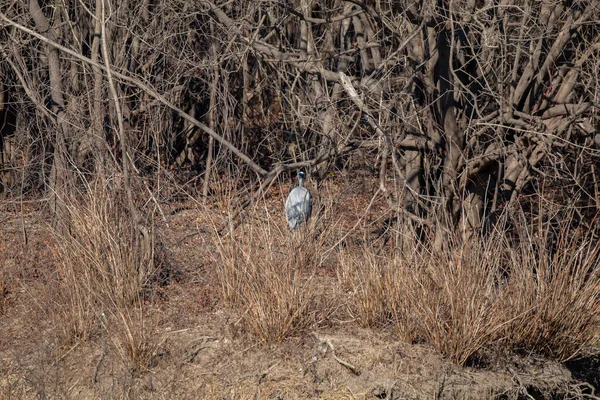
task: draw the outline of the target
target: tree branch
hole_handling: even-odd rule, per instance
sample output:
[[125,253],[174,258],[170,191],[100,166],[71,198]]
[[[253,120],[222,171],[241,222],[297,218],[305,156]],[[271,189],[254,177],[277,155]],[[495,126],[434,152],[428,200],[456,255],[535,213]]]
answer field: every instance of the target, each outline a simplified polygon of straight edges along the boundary
[[[231,143],[204,124],[197,120],[193,117],[173,104],[151,87],[140,80],[123,74],[113,70],[112,73],[121,80],[139,88],[174,111],[182,117],[213,137],[227,148],[250,167],[254,172],[263,177],[267,175],[267,171],[254,162],[245,154],[238,149]],[[24,26],[7,18],[3,13],[0,13],[0,18],[9,24],[35,37],[51,46],[95,67],[99,68],[105,72],[107,71],[107,66],[94,62],[89,58],[67,48]]]

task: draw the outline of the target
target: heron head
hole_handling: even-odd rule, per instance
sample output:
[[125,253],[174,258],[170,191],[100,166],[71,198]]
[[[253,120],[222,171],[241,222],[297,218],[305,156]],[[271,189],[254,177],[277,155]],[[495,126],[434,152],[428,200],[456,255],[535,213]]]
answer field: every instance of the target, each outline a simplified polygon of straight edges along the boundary
[[299,170],[301,171],[298,171],[297,176],[301,187],[306,178],[306,172],[303,170]]

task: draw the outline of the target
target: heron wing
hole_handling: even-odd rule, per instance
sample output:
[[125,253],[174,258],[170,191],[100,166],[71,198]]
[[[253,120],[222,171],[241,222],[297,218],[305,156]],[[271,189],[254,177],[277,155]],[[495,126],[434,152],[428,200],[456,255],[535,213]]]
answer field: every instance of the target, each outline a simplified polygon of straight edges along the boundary
[[310,194],[306,188],[302,187],[295,187],[290,193],[286,201],[285,207],[286,211],[286,216],[290,229],[296,229],[299,224],[305,221],[310,217],[311,211],[311,205],[312,199]]

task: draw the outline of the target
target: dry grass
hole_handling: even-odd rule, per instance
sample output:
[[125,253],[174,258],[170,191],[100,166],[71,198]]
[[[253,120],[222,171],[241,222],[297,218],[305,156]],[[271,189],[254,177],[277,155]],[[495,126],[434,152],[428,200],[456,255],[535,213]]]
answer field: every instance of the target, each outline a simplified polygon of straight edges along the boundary
[[549,247],[521,240],[518,245],[510,245],[505,232],[496,233],[485,239],[474,239],[463,243],[456,237],[448,237],[448,250],[437,254],[430,246],[414,242],[409,251],[394,251],[382,255],[372,247],[341,251],[340,256],[339,282],[355,296],[352,309],[364,326],[392,325],[405,341],[430,343],[441,353],[460,365],[465,364],[483,348],[524,349],[560,360],[572,358],[596,338],[600,324],[600,276],[597,268],[600,245],[587,238],[576,238],[568,230],[556,245],[556,252],[551,255]]
[[[568,220],[560,230],[550,224],[522,228],[518,236],[507,230],[497,230],[484,237],[474,235],[467,241],[457,234],[444,233],[444,250],[436,250],[434,239],[418,241],[416,234],[405,226],[397,227],[396,244],[383,249],[367,242],[353,246],[351,240],[338,247],[334,270],[338,280],[324,288],[315,284],[315,273],[329,249],[315,232],[315,224],[296,234],[281,231],[269,222],[262,221],[228,238],[215,237],[218,255],[215,259],[223,304],[238,309],[241,314],[240,323],[263,343],[276,342],[309,330],[321,303],[314,301],[323,290],[333,293],[349,292],[348,313],[366,327],[392,327],[404,341],[428,344],[460,366],[471,362],[485,350],[524,350],[563,361],[576,356],[596,339],[600,325],[600,274],[597,270],[600,245],[570,229]],[[340,299],[333,296],[329,308],[341,307]],[[554,242],[555,232],[562,232]]]
[[318,321],[330,312],[331,302],[323,301],[323,289],[319,284],[316,276],[323,260],[325,235],[317,235],[314,223],[302,227],[296,232],[283,231],[267,219],[248,228],[250,230],[225,237],[214,236],[217,255],[214,260],[217,271],[217,280],[221,288],[220,295],[224,305],[236,308],[241,312],[240,323],[244,330],[252,334],[263,344],[280,342],[286,338],[299,335],[318,325]]
[[136,372],[142,370],[147,370],[156,366],[161,353],[161,347],[164,342],[164,338],[157,341],[154,336],[156,329],[152,326],[152,322],[145,320],[143,307],[136,307],[123,310],[116,310],[116,314],[112,315],[113,327],[107,327],[108,331],[112,331],[112,342],[122,363],[132,372]]
[[144,248],[137,228],[125,207],[117,200],[111,199],[105,188],[89,189],[77,203],[70,203],[69,210],[68,232],[58,234],[57,240],[58,250],[62,260],[60,273],[63,281],[70,286],[92,289],[97,293],[99,298],[109,299],[118,306],[123,306],[137,300],[155,272],[152,249]]
[[432,344],[436,349],[460,365],[483,346],[491,343],[500,337],[503,319],[497,311],[503,307],[501,299],[496,296],[496,284],[501,275],[499,263],[489,260],[481,260],[481,249],[464,248],[456,250],[454,254],[434,255],[427,249],[416,244],[411,253],[400,252],[378,256],[371,247],[347,254],[341,254],[340,282],[353,292],[355,297],[355,312],[363,326],[392,325],[402,339],[411,342],[424,342]]
[[[40,365],[65,375],[86,350],[88,359],[79,366],[89,370],[84,382],[95,380],[97,375],[112,381],[113,370],[130,377],[159,376],[171,367],[173,389],[182,383],[181,370],[199,371],[203,393],[209,393],[210,381],[203,381],[206,370],[214,371],[215,397],[232,385],[229,373],[246,386],[249,366],[256,363],[257,376],[274,375],[268,394],[280,389],[279,380],[294,373],[305,360],[317,358],[327,372],[305,369],[292,384],[296,389],[310,386],[311,375],[325,387],[336,373],[346,379],[349,371],[330,355],[311,348],[309,339],[302,346],[254,347],[254,343],[273,344],[317,330],[319,334],[342,333],[342,345],[335,344],[339,357],[364,370],[360,388],[370,392],[368,371],[381,363],[381,368],[389,369],[388,360],[398,364],[390,374],[396,379],[411,362],[400,354],[390,332],[404,341],[430,344],[436,351],[426,346],[413,347],[436,353],[435,370],[440,364],[438,353],[460,366],[477,360],[479,355],[516,350],[541,354],[560,361],[575,357],[595,342],[600,324],[600,278],[597,270],[600,248],[593,239],[568,228],[568,217],[564,226],[552,228],[549,224],[514,232],[496,231],[485,238],[462,241],[459,236],[446,236],[445,251],[434,251],[434,247],[403,226],[391,226],[395,233],[385,247],[369,240],[369,233],[352,223],[354,230],[338,232],[329,205],[315,214],[311,223],[294,234],[287,230],[282,215],[254,211],[231,235],[205,234],[208,223],[198,223],[202,230],[183,245],[177,238],[187,232],[196,211],[171,215],[165,230],[181,227],[170,243],[177,243],[178,264],[190,263],[183,279],[146,302],[157,275],[152,253],[140,245],[136,229],[121,201],[103,188],[91,188],[69,207],[68,231],[53,234],[56,272],[43,275],[52,285],[39,284],[40,292],[15,290],[16,274],[0,270],[0,286],[10,289],[8,309],[17,303],[31,322],[32,338],[39,328],[45,335],[39,361],[30,354],[31,343],[21,347],[14,370],[26,377],[29,368],[40,368],[40,380],[27,384],[44,393],[53,378]],[[293,353],[303,351],[295,362],[280,371],[278,358],[262,362],[267,350],[286,348]],[[377,339],[390,344],[376,363],[363,350],[382,327],[387,327]],[[6,366],[4,381],[0,383],[0,397],[20,392],[22,384]],[[209,288],[210,310],[198,308],[193,293]],[[17,268],[27,260],[0,252],[0,261]],[[231,335],[231,326],[248,333],[250,337]],[[23,289],[36,280],[20,279]],[[48,247],[42,244],[30,251],[36,253]],[[208,207],[201,218],[212,219]],[[97,393],[102,393],[101,383],[95,382]],[[356,342],[356,331],[365,336]],[[232,312],[211,312],[231,308]],[[72,386],[65,378],[65,389]]]
[[[149,245],[144,241],[126,208],[104,186],[90,187],[77,199],[68,204],[68,218],[65,229],[54,232],[56,247],[58,276],[60,284],[56,325],[62,332],[62,340],[68,345],[87,340],[101,329],[106,329],[115,337],[113,341],[119,354],[136,368],[148,367],[151,351],[147,339],[147,330],[142,323],[135,323],[141,318],[135,309],[143,304],[144,297],[157,271],[154,263],[153,240]],[[107,328],[107,320],[112,327]]]
[[[397,228],[396,245],[382,250],[367,242],[354,246],[352,240],[334,241],[328,206],[315,215],[311,223],[296,232],[290,232],[271,222],[268,209],[265,218],[244,225],[229,235],[213,235],[215,274],[221,305],[238,310],[239,318],[234,325],[253,335],[262,344],[281,342],[287,338],[300,335],[323,323],[331,324],[332,310],[341,308],[340,292],[350,293],[347,306],[349,313],[365,327],[391,326],[404,341],[430,344],[438,351],[459,365],[465,365],[484,349],[525,350],[564,360],[574,357],[595,340],[600,324],[600,276],[597,270],[600,248],[592,239],[575,235],[566,223],[562,230],[553,230],[549,224],[521,230],[517,238],[511,232],[498,230],[483,238],[475,236],[469,241],[446,232],[443,251],[435,250],[434,240],[420,240],[407,226]],[[141,246],[134,226],[124,209],[103,190],[90,189],[79,203],[70,205],[69,233],[58,236],[59,272],[64,300],[60,318],[63,336],[74,342],[90,337],[102,321],[99,316],[111,315],[111,322],[120,328],[113,341],[122,359],[130,361],[134,368],[145,369],[152,365],[157,348],[143,322],[142,313],[130,312],[141,300],[155,271],[150,251]],[[327,264],[337,279],[324,280],[324,259],[333,253],[338,260]]]
[[568,227],[569,221],[565,221],[553,236],[551,227],[545,227],[537,236],[529,235],[531,240],[522,240],[517,250],[511,253],[511,278],[508,288],[506,303],[516,310],[515,320],[511,325],[512,329],[506,331],[507,340],[516,346],[535,351],[557,360],[566,361],[581,354],[583,349],[598,340],[600,326],[600,243],[590,234],[579,234]]

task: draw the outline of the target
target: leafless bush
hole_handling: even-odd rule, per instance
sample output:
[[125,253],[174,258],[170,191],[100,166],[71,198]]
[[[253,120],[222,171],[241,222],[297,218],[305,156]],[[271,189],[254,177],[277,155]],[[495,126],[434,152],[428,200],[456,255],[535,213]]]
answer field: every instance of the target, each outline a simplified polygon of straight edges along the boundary
[[[499,7],[474,1],[433,2],[290,2],[286,3],[224,2],[179,3],[165,0],[122,5],[110,0],[72,4],[24,2],[2,8],[2,37],[6,43],[0,58],[5,90],[1,100],[4,120],[36,120],[19,132],[36,144],[29,155],[52,196],[69,188],[73,166],[97,176],[121,166],[129,157],[139,170],[157,177],[165,167],[172,167],[180,178],[197,180],[196,172],[201,173],[203,195],[209,195],[214,169],[230,178],[244,165],[244,179],[263,188],[281,173],[302,165],[312,167],[318,176],[359,154],[378,176],[391,209],[409,215],[421,225],[435,224],[435,210],[441,206],[448,212],[447,229],[462,229],[467,237],[494,222],[494,216],[505,207],[515,205],[540,177],[555,183],[557,198],[577,197],[585,211],[582,221],[598,210],[598,76],[598,1],[524,3],[510,0]],[[2,143],[12,143],[15,133],[11,122],[3,126]],[[126,136],[129,156],[118,154]],[[107,96],[109,86],[119,96]],[[115,84],[107,85],[110,70]],[[433,230],[442,236],[446,229]]]

